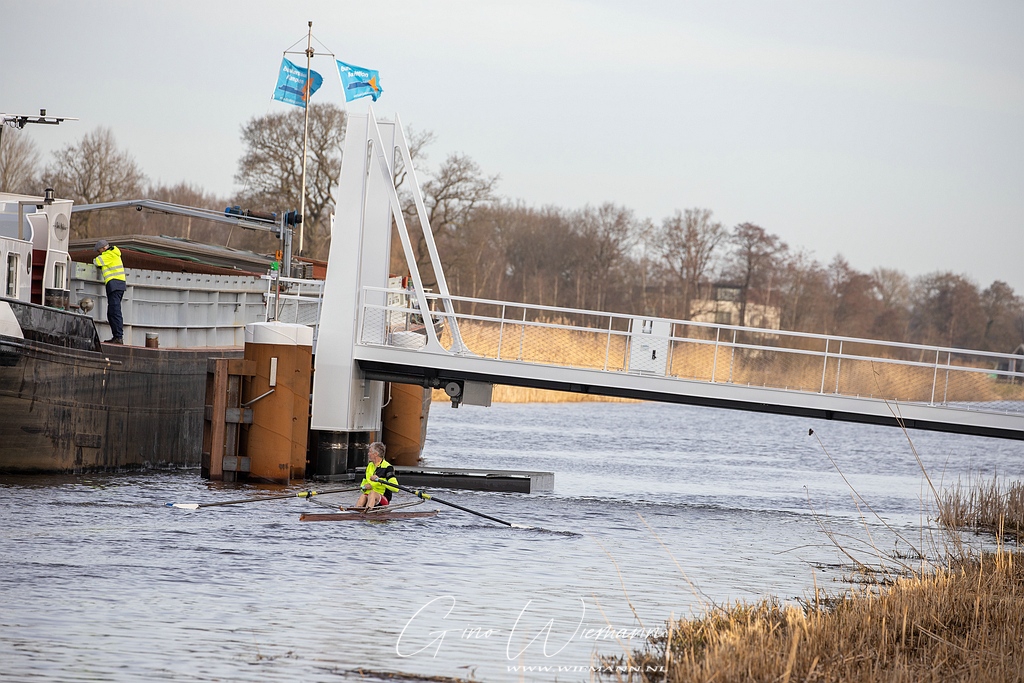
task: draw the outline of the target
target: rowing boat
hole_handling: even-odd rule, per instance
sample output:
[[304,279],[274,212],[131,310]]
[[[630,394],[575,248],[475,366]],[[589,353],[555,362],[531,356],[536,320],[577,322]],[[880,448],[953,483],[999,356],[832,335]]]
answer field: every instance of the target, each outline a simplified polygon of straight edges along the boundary
[[375,521],[398,520],[432,517],[438,514],[439,510],[435,509],[427,511],[406,511],[400,510],[376,512],[351,511],[332,513],[305,513],[300,516],[300,521]]
[[333,510],[329,513],[303,513],[300,517],[300,521],[380,521],[410,519],[435,516],[439,513],[438,509],[422,511],[413,511],[405,509],[423,504],[424,500],[418,500],[385,506],[376,506],[371,508],[335,506],[313,500],[314,503]]

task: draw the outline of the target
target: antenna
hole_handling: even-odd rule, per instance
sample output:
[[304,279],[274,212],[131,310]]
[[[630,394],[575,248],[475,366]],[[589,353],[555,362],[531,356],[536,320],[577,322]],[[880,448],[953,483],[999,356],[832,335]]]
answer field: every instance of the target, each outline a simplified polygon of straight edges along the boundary
[[5,126],[9,126],[13,128],[22,129],[28,124],[37,124],[58,125],[65,121],[78,121],[76,117],[47,116],[46,109],[40,109],[38,115],[8,114],[0,112],[0,144],[2,144],[3,132]]
[[52,116],[48,116],[45,109],[40,109],[38,115],[10,114],[0,113],[0,123],[10,126],[13,128],[23,129],[28,123],[39,124],[57,125],[65,121],[78,121],[79,119],[74,117]]

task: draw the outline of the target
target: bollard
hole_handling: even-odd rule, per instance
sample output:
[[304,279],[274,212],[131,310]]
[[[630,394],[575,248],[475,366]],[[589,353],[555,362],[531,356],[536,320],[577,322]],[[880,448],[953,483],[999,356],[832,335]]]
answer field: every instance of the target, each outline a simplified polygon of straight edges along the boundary
[[157,333],[146,333],[145,338],[145,348],[159,348],[159,339]]

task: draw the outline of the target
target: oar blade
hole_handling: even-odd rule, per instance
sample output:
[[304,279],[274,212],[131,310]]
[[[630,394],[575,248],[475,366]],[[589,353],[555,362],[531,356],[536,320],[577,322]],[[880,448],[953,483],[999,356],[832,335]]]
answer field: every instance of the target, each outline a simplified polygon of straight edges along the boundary
[[200,504],[191,503],[187,504],[181,503],[168,503],[167,506],[182,509],[195,510],[200,508]]

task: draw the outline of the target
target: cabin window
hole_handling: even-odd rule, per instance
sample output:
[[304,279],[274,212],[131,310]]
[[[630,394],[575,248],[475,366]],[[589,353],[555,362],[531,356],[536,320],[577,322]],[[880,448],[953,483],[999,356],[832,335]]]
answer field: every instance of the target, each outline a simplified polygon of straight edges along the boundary
[[65,263],[54,263],[54,271],[53,288],[62,290],[65,289]]
[[17,298],[18,278],[19,254],[10,251],[7,255],[5,285],[5,295],[11,298]]

